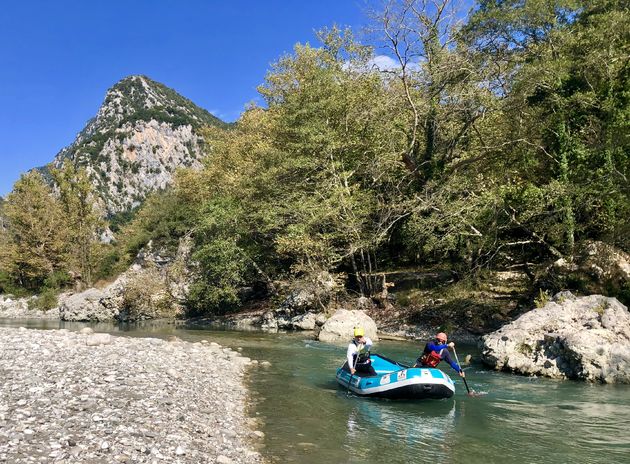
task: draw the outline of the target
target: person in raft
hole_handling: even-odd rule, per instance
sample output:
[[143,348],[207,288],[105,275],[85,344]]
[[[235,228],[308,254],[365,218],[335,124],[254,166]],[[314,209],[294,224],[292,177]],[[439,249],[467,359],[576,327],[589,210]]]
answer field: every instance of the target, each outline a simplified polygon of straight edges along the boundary
[[347,365],[351,374],[354,375],[355,373],[362,374],[366,376],[373,376],[377,375],[371,364],[370,353],[370,349],[373,343],[370,338],[365,336],[364,329],[360,327],[354,327],[354,337],[348,346],[347,353]]
[[435,368],[443,360],[447,362],[454,370],[458,372],[461,377],[465,377],[465,374],[460,366],[452,359],[448,350],[448,346],[452,348],[456,345],[452,342],[447,344],[447,335],[441,331],[436,336],[434,341],[428,342],[425,346],[422,354],[416,361],[415,367],[428,367]]

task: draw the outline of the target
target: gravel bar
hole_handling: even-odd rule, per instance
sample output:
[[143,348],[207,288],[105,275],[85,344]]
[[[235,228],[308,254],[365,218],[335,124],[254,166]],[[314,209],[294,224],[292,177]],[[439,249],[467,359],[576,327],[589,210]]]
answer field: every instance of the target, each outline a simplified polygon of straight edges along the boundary
[[82,333],[59,330],[36,330],[0,328],[0,462],[15,463],[209,463],[259,463],[264,460],[256,450],[265,434],[255,429],[256,421],[246,416],[247,393],[244,383],[244,374],[253,361],[215,343],[193,343],[144,338],[113,337],[108,334],[90,334],[91,329],[83,329]]

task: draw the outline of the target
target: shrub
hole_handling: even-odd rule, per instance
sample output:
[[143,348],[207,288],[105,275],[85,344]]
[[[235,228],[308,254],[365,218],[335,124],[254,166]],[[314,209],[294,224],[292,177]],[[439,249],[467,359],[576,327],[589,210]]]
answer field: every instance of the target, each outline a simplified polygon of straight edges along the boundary
[[551,299],[550,295],[549,295],[548,291],[544,291],[541,289],[539,289],[539,295],[534,300],[535,305],[537,308],[541,308],[545,306]]
[[44,287],[47,289],[58,290],[62,288],[66,287],[72,283],[72,279],[68,272],[62,270],[58,271],[55,271],[48,275],[44,281]]
[[170,295],[165,281],[162,277],[157,269],[150,268],[133,275],[128,280],[123,291],[123,306],[128,320],[139,320],[146,319],[175,317],[177,310],[176,300]]
[[43,311],[47,311],[57,307],[58,303],[58,297],[60,290],[56,288],[44,288],[38,296],[38,297],[29,300],[29,309],[38,309]]
[[516,347],[517,351],[524,355],[530,355],[533,351],[533,350],[532,346],[526,343],[522,342]]

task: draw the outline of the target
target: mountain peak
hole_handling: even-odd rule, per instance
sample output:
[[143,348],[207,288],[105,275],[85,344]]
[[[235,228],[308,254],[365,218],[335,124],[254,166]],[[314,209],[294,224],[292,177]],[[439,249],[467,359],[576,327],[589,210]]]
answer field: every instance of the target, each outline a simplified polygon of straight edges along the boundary
[[196,127],[204,125],[225,125],[222,121],[170,88],[144,75],[131,75],[119,81],[108,90],[103,103],[95,119],[98,125],[119,125],[129,119],[152,118],[159,121],[176,122],[175,119],[182,119]]
[[174,90],[143,75],[131,75],[114,84],[107,92],[104,100],[95,117],[90,120],[71,145],[59,151],[52,164],[58,168],[66,159],[85,167],[100,198],[104,211],[109,215],[128,210],[138,205],[151,191],[166,188],[172,180],[172,173],[179,167],[198,167],[203,153],[203,139],[198,133],[199,127],[208,126],[228,127],[228,125]]

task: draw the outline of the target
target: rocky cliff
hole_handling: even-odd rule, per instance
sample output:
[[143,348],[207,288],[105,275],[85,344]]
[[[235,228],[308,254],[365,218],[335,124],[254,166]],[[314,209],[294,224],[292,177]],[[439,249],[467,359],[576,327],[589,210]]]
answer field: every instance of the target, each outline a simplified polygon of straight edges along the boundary
[[144,76],[137,75],[125,78],[109,89],[97,114],[78,135],[73,143],[59,152],[51,164],[58,168],[67,159],[79,166],[85,167],[94,185],[104,212],[110,215],[130,210],[141,203],[148,193],[155,190],[163,189],[171,183],[174,171],[180,167],[200,167],[200,159],[203,153],[203,140],[199,133],[199,128],[209,125],[227,127],[225,123],[169,88]]

